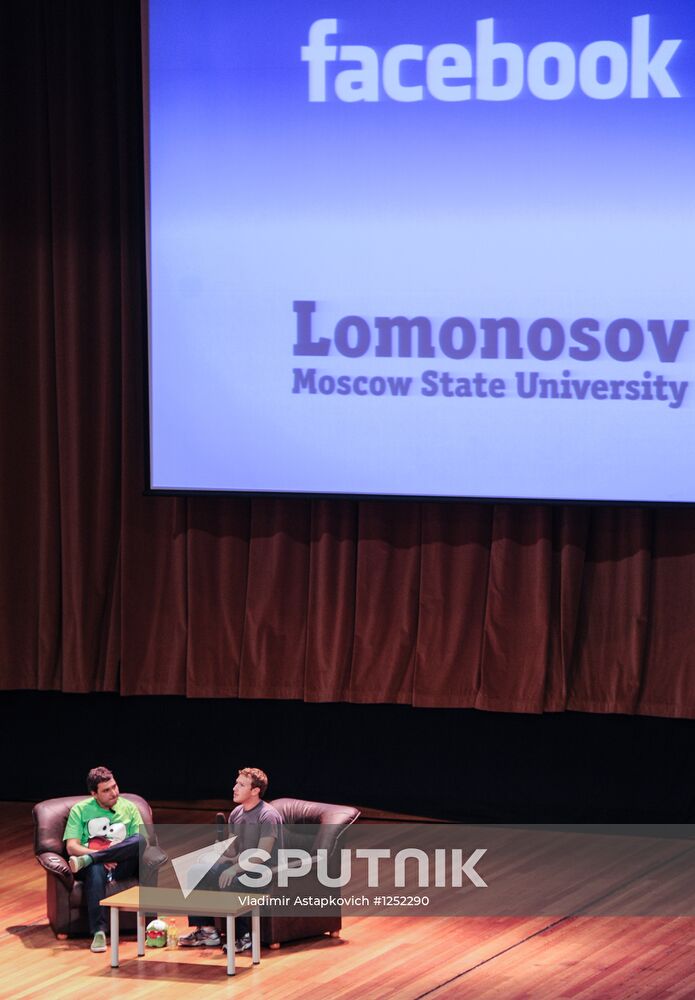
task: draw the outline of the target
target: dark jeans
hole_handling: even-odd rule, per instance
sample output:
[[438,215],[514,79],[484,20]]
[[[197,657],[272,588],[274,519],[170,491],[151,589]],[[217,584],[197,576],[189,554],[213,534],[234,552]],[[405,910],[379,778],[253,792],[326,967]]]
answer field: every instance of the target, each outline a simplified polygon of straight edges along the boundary
[[80,870],[76,877],[83,882],[85,899],[87,904],[89,926],[91,934],[107,930],[107,909],[98,904],[106,895],[107,873],[103,862],[117,862],[117,866],[112,873],[115,880],[122,880],[137,874],[141,839],[138,835],[134,835],[111,847],[98,851],[90,852],[93,859],[92,864]]
[[[219,862],[212,867],[198,884],[196,888],[200,889],[224,891],[219,889],[219,878],[221,873],[231,865],[228,860],[223,862]],[[240,916],[235,919],[235,932],[237,937],[250,932],[251,924],[249,916]],[[189,925],[199,928],[203,926],[215,926],[215,918],[211,916],[189,916]],[[248,888],[241,883],[235,878],[228,888],[229,891],[248,892]]]

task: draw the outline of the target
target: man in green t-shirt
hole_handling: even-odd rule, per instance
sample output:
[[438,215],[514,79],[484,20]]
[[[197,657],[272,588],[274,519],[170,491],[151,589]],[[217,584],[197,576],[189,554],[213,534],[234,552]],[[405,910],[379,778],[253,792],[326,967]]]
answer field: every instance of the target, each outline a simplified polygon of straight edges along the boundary
[[87,775],[87,786],[90,796],[74,805],[70,811],[63,837],[66,844],[70,869],[84,884],[90,930],[93,935],[91,950],[95,952],[106,952],[106,936],[107,918],[106,909],[98,903],[106,894],[106,884],[113,876],[121,879],[137,874],[140,846],[139,828],[144,824],[136,804],[120,797],[117,783],[111,771],[104,767],[95,767]]

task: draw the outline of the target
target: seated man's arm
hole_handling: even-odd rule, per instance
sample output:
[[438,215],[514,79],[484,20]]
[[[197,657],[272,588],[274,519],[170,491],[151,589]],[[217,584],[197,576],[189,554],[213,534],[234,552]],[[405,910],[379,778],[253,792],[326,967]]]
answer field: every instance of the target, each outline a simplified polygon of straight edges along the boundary
[[270,835],[266,835],[259,840],[258,849],[261,851],[265,851],[269,854],[272,854],[276,838],[275,836]]
[[237,837],[233,836],[230,843],[222,854],[220,855],[219,860],[221,862],[225,861],[232,864],[237,862],[239,852],[237,845]]
[[81,844],[80,840],[76,838],[68,838],[66,841],[66,847],[68,856],[78,856],[92,853],[89,848]]
[[88,848],[82,844],[81,838],[83,833],[84,827],[81,817],[79,804],[75,804],[70,810],[63,836],[68,856],[78,856],[90,853]]
[[[219,884],[220,888],[224,889],[229,887],[236,876],[242,870],[239,864],[236,863],[222,871],[219,878]],[[270,856],[275,843],[276,837],[268,835],[261,838],[255,850],[264,851]],[[254,863],[262,863],[265,859],[263,856],[253,854],[247,860]]]

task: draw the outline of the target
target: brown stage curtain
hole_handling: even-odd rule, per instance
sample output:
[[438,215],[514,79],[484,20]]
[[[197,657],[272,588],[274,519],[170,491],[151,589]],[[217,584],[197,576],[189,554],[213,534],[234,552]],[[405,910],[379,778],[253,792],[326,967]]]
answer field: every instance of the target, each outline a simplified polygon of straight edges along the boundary
[[0,608],[0,687],[18,689],[398,703],[527,712],[577,710],[695,717],[695,516],[691,510],[461,503],[144,497],[144,232],[139,7],[133,0],[29,1],[5,6],[0,66],[3,120],[0,417]]

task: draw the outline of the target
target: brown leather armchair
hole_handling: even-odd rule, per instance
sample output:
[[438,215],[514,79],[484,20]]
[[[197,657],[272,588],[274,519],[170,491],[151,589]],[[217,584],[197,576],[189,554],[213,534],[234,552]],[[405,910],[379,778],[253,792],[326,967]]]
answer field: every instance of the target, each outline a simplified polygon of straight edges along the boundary
[[[361,814],[355,807],[287,798],[281,798],[269,802],[280,814],[285,825],[284,840],[286,848],[304,848],[313,854],[319,847],[328,849],[329,867],[331,858],[337,859],[339,841],[343,833]],[[261,917],[261,939],[263,944],[278,948],[281,943],[313,937],[328,933],[337,937],[342,925],[340,913],[327,913],[317,917],[271,915]],[[302,829],[307,824],[307,835],[303,834]]]
[[[74,804],[85,798],[83,794],[45,800],[35,805],[33,810],[34,828],[34,848],[37,861],[45,869],[47,876],[47,913],[50,925],[56,936],[89,936],[86,907],[83,902],[82,882],[75,879],[68,865],[63,835],[69,812]],[[145,825],[152,825],[152,812],[148,803],[137,794],[127,793],[123,795],[138,807]],[[137,884],[137,877],[120,881],[113,880],[106,894],[110,895]],[[134,930],[136,914],[122,913],[123,930]]]

